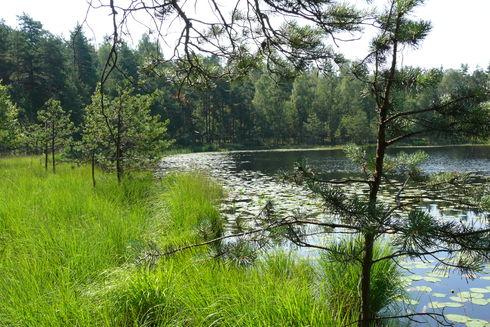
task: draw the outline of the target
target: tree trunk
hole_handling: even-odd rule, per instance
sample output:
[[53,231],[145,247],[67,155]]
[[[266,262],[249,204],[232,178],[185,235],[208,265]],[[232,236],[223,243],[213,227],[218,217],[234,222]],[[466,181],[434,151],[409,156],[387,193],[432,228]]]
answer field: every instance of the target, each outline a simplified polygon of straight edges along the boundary
[[48,149],[48,141],[46,140],[44,149],[45,159],[45,169],[47,172],[48,168],[48,158],[49,154]]
[[52,124],[51,142],[52,162],[52,168],[54,174],[56,171],[55,166],[56,168],[55,157],[55,130],[54,121]]
[[116,171],[118,182],[119,183],[121,183],[123,175],[122,158],[121,140],[122,126],[122,119],[121,115],[122,109],[122,100],[120,100],[118,113],[117,114],[117,127],[116,148]]
[[94,188],[96,187],[95,170],[95,154],[92,150],[91,159],[91,171],[92,183]]
[[46,121],[44,127],[45,128],[44,131],[45,135],[43,136],[44,138],[44,145],[45,163],[45,171],[49,170],[48,169],[48,161],[49,153],[48,151],[49,147],[48,143],[49,143],[47,135],[48,131],[48,126]]
[[371,270],[373,262],[374,234],[369,233],[364,236],[364,254],[362,264],[361,287],[361,315],[358,326],[363,327],[369,327],[374,318],[375,313],[373,312],[371,302],[371,291],[370,293],[371,285]]

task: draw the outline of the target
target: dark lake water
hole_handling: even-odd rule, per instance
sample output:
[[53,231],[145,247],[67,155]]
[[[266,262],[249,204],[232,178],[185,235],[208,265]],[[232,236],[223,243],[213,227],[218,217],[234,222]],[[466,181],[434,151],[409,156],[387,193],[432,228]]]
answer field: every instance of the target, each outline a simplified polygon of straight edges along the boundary
[[[279,212],[289,213],[293,211],[305,213],[317,212],[322,215],[321,201],[305,189],[294,185],[279,181],[275,177],[280,172],[291,170],[296,162],[306,160],[309,165],[325,172],[334,177],[352,176],[358,173],[357,169],[345,156],[343,150],[286,150],[284,151],[243,151],[219,153],[200,153],[179,155],[165,159],[162,163],[162,169],[202,170],[219,180],[224,186],[228,195],[221,211],[232,225],[238,218],[255,216],[269,199],[274,202]],[[444,312],[458,326],[490,326],[490,269],[488,265],[483,273],[472,279],[457,273],[443,273],[434,270],[435,262],[430,260],[425,262],[419,261],[406,261],[402,264],[412,272],[407,274],[406,287],[412,300],[401,305],[414,312]],[[428,154],[429,158],[421,167],[426,173],[447,172],[470,172],[482,177],[484,184],[490,176],[490,146],[451,146],[447,147],[410,147],[394,149],[390,152],[391,156],[401,151],[410,153],[422,150]],[[427,202],[420,205],[427,211],[441,219],[476,219],[487,222],[488,213],[476,213],[467,209],[463,210],[437,202]],[[428,321],[427,325],[437,325],[432,322]],[[385,194],[387,198],[391,195]]]
[[[289,170],[293,168],[295,163],[302,160],[306,160],[310,165],[336,176],[353,173],[357,171],[356,167],[346,158],[343,150],[337,149],[332,150],[296,150],[274,151],[254,151],[232,152],[231,156],[236,161],[237,169],[244,170],[259,171],[268,175],[273,175],[282,170]],[[418,151],[425,151],[429,156],[428,161],[422,164],[422,168],[425,172],[432,173],[446,171],[469,172],[474,172],[485,175],[490,175],[490,146],[444,146],[442,147],[410,147],[393,149],[387,153],[393,156],[400,152],[412,153]]]

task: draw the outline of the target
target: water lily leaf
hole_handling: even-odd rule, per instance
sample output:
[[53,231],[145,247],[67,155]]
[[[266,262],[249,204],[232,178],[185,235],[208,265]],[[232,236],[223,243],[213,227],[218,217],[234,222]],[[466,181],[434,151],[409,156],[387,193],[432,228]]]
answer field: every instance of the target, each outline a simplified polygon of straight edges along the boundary
[[422,280],[424,276],[418,275],[413,275],[409,276],[410,279],[414,281],[418,281]]
[[490,289],[484,288],[470,288],[470,291],[474,293],[490,293]]
[[473,298],[471,301],[471,303],[484,306],[490,303],[487,299]]
[[467,298],[462,298],[458,296],[451,296],[450,298],[452,301],[464,303],[467,302],[469,302],[469,299]]
[[462,298],[470,299],[475,298],[484,298],[484,294],[480,293],[475,293],[467,291],[463,291],[456,294],[456,296],[458,296]]
[[434,292],[434,293],[431,294],[433,297],[442,298],[446,297],[446,294]]
[[450,302],[440,302],[434,301],[428,304],[429,309],[430,308],[437,309],[441,309],[446,307],[455,308],[463,307],[463,305],[462,303]]
[[432,288],[427,286],[417,286],[415,287],[414,287],[410,289],[409,290],[409,291],[413,291],[424,292],[428,293],[432,292]]
[[401,299],[397,299],[398,302],[402,302],[406,304],[412,305],[416,305],[419,304],[419,301],[415,299],[409,299],[403,298]]
[[490,276],[481,276],[480,279],[485,280],[490,280]]
[[452,296],[448,298],[451,300],[451,301],[464,303],[469,301],[471,299],[465,298],[464,298],[457,296]]
[[420,262],[416,262],[418,263],[415,263],[412,267],[419,269],[425,269],[432,268],[432,266],[428,263]]
[[479,319],[471,319],[467,321],[466,324],[467,327],[489,327],[490,325],[490,323],[487,321]]
[[472,319],[471,318],[463,315],[457,314],[446,314],[445,316],[447,319],[455,322],[464,323],[465,323]]
[[424,276],[423,279],[424,280],[428,282],[435,283],[440,282],[441,280],[440,278],[431,276]]

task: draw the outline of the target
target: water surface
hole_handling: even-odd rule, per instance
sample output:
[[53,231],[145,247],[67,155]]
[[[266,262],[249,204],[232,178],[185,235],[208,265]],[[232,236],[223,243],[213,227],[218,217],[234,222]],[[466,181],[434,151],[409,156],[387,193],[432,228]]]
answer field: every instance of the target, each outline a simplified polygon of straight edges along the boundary
[[[276,178],[279,172],[291,170],[298,161],[307,161],[309,165],[335,178],[355,175],[359,173],[355,166],[346,158],[344,152],[337,150],[238,151],[221,153],[198,153],[173,156],[162,161],[162,170],[175,169],[187,170],[194,169],[203,170],[222,182],[227,192],[227,198],[222,207],[222,212],[229,222],[230,234],[238,219],[254,218],[269,199],[279,213],[287,214],[294,213],[308,215],[313,214],[321,219],[330,219],[323,211],[321,201],[306,188],[281,181]],[[445,274],[434,270],[435,262],[408,261],[403,264],[411,271],[407,275],[407,289],[413,299],[403,305],[414,311],[421,312],[443,312],[460,316],[449,316],[457,320],[472,319],[467,322],[467,326],[489,326],[490,316],[490,270],[474,279],[454,273]],[[391,150],[389,154],[393,155],[402,151],[410,153],[422,150],[429,154],[429,158],[421,167],[425,173],[450,172],[464,172],[477,174],[483,181],[490,176],[490,146],[451,146],[447,147],[410,147]],[[421,203],[423,209],[440,219],[459,219],[464,221],[478,219],[484,221],[488,218],[488,213],[476,213],[436,201]],[[299,249],[303,256],[316,256],[318,252]],[[388,189],[382,196],[388,202],[393,196]],[[367,190],[357,187],[352,190],[353,194],[362,194]]]

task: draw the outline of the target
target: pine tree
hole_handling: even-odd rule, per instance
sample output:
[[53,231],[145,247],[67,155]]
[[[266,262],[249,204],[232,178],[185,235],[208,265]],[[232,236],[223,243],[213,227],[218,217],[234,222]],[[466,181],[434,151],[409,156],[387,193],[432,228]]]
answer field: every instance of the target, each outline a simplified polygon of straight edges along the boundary
[[[376,23],[381,32],[373,39],[369,56],[360,63],[353,66],[354,74],[368,87],[375,102],[375,113],[377,117],[376,148],[374,153],[364,148],[356,146],[347,148],[347,156],[360,167],[361,177],[333,179],[309,168],[303,164],[299,165],[293,179],[306,184],[323,199],[325,209],[339,219],[331,222],[318,221],[302,217],[290,218],[287,237],[300,246],[313,246],[338,255],[339,260],[359,260],[362,269],[359,283],[361,303],[358,326],[363,327],[371,326],[388,317],[380,317],[374,309],[371,273],[374,265],[384,260],[395,260],[408,257],[430,257],[441,265],[467,273],[477,272],[489,257],[490,249],[490,230],[488,223],[474,224],[455,221],[441,221],[414,205],[425,199],[436,199],[478,207],[482,206],[481,195],[489,190],[471,185],[471,175],[443,173],[434,175],[423,174],[418,165],[428,158],[424,153],[418,152],[411,155],[402,153],[394,157],[387,155],[388,148],[412,137],[436,133],[468,135],[486,137],[490,134],[490,111],[483,103],[488,100],[488,90],[485,85],[469,85],[465,83],[455,87],[450,91],[440,92],[427,107],[425,103],[414,104],[408,108],[400,101],[400,94],[423,92],[424,88],[431,88],[434,84],[423,82],[422,74],[416,70],[398,70],[398,58],[401,47],[417,46],[430,30],[429,22],[409,19],[411,14],[421,0],[391,0],[388,7],[377,15]],[[329,233],[340,229],[344,232],[359,236],[362,241],[361,253],[337,253],[339,248],[312,244],[305,236],[305,226],[316,226]],[[374,242],[387,234],[395,249],[395,253],[379,258],[373,258]],[[381,192],[397,187],[391,201],[381,198]],[[348,188],[365,189],[365,195],[351,195]],[[428,194],[413,195],[407,190],[415,191],[420,189],[429,190]],[[439,319],[440,313],[421,313]],[[404,317],[414,317],[416,313]]]
[[150,167],[160,158],[162,151],[168,147],[171,143],[166,136],[168,121],[162,121],[159,116],[151,115],[150,111],[155,95],[134,95],[134,91],[129,88],[119,90],[119,95],[111,99],[106,98],[104,107],[101,106],[101,93],[97,90],[92,98],[92,103],[85,110],[83,129],[83,144],[84,152],[91,157],[93,170],[96,163],[109,170],[115,170],[120,183],[128,170],[140,169]]
[[65,150],[65,149],[72,144],[72,137],[76,130],[73,123],[70,118],[70,114],[62,108],[59,100],[49,99],[44,106],[44,108],[38,112],[38,118],[39,124],[37,125],[33,135],[44,148],[45,162],[45,169],[48,170],[48,153],[51,152],[52,160],[52,170],[54,174],[56,171],[56,152]]
[[20,125],[18,120],[19,110],[12,102],[6,86],[0,83],[0,153],[12,150],[16,148],[19,144],[21,138],[21,134]]

